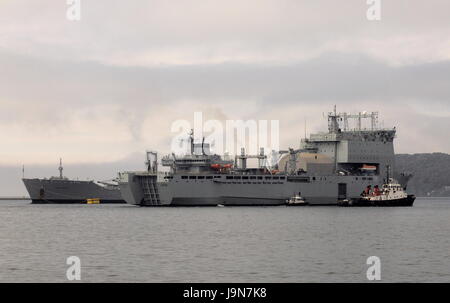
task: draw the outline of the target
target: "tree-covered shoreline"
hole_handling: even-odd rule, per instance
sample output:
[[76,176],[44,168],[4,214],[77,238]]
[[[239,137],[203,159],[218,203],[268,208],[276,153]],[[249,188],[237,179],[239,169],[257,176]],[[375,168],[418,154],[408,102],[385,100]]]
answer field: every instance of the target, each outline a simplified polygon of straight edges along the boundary
[[434,153],[430,154],[400,154],[396,155],[396,172],[405,172],[413,174],[413,176],[408,185],[408,192],[416,195],[417,196],[424,196],[439,197],[450,196],[450,155],[443,153]]

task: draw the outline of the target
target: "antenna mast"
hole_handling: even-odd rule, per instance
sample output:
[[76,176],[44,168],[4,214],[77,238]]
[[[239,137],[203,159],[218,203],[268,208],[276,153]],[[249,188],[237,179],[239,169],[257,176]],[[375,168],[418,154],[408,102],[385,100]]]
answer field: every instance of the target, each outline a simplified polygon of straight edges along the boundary
[[60,173],[60,179],[63,179],[63,169],[62,162],[62,158],[60,158],[60,165],[58,169]]
[[307,137],[307,120],[305,117],[305,134],[304,138],[306,141]]
[[191,155],[194,155],[194,129],[191,129],[191,131],[189,135],[190,143]]
[[337,110],[337,106],[335,104],[334,108],[334,112],[328,114],[329,132],[332,133],[338,133],[339,131],[339,127]]

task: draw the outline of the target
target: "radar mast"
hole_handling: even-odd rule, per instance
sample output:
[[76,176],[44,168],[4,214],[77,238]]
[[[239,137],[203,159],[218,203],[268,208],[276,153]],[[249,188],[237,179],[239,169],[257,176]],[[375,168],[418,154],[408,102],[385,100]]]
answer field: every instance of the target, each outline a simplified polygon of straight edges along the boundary
[[60,164],[58,169],[60,173],[60,179],[63,179],[63,169],[62,162],[62,158],[60,158]]

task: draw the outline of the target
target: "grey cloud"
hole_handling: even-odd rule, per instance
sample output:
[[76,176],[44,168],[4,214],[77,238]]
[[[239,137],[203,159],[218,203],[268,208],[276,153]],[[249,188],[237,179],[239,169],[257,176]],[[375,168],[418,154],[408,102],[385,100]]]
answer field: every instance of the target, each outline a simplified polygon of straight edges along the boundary
[[[65,18],[66,3],[62,1],[45,0],[37,1],[16,0],[12,1],[2,1],[0,13],[0,45],[9,50],[21,53],[31,53],[37,56],[77,61],[89,59],[102,62],[112,62],[125,65],[134,62],[145,64],[145,60],[139,57],[147,57],[154,64],[160,62],[165,63],[199,61],[252,61],[266,62],[272,59],[290,61],[298,57],[316,55],[324,51],[335,51],[344,48],[365,53],[375,52],[382,57],[417,57],[435,60],[445,55],[432,48],[416,52],[416,48],[428,47],[426,37],[435,37],[433,44],[447,51],[450,28],[448,20],[449,2],[445,0],[414,0],[382,1],[382,22],[368,22],[366,18],[367,3],[362,0],[335,1],[329,0],[288,0],[172,1],[135,0],[126,2],[101,0],[93,1],[83,1],[81,22],[75,23],[68,22]],[[383,49],[390,46],[400,49]]]
[[0,66],[4,72],[0,76],[0,98],[20,102],[39,102],[44,107],[48,105],[65,108],[70,108],[95,104],[121,104],[128,110],[140,105],[154,105],[186,99],[208,100],[212,103],[227,99],[256,99],[261,101],[281,103],[299,100],[349,102],[371,100],[390,101],[440,102],[450,99],[450,61],[432,63],[409,66],[393,67],[360,54],[327,54],[314,59],[287,65],[234,64],[178,66],[166,66],[149,68],[137,67],[113,67],[91,62],[76,63],[56,61],[45,61],[0,53]]
[[[143,132],[143,122],[150,114],[156,115],[162,106],[177,109],[182,102],[192,103],[192,110],[210,110],[212,116],[226,117],[222,111],[226,104],[236,104],[232,119],[240,118],[240,108],[246,108],[245,101],[250,103],[250,111],[245,118],[284,119],[274,114],[274,108],[284,106],[292,111],[299,110],[298,106],[314,108],[330,108],[334,103],[344,110],[349,107],[358,110],[379,110],[385,113],[390,121],[402,120],[417,127],[417,122],[408,120],[407,113],[440,130],[449,128],[448,121],[450,93],[450,61],[404,66],[392,66],[361,54],[328,53],[313,59],[286,65],[238,64],[237,63],[181,66],[134,67],[107,66],[93,62],[72,62],[40,59],[9,54],[2,52],[0,56],[0,67],[8,72],[0,74],[0,101],[8,100],[25,105],[11,110],[4,107],[0,114],[3,121],[11,121],[31,127],[36,124],[61,127],[61,123],[77,109],[85,109],[88,115],[93,105],[117,106],[118,110],[115,115],[108,118],[114,121],[126,121],[135,140],[140,140]],[[434,132],[436,142],[441,142],[433,150],[448,151],[444,133]],[[158,125],[151,124],[152,132],[163,132]],[[409,142],[401,151],[415,150]],[[433,110],[440,115],[448,119],[435,119]],[[418,129],[424,141],[427,134]],[[190,117],[193,113],[184,113]],[[428,109],[423,112],[420,107]]]

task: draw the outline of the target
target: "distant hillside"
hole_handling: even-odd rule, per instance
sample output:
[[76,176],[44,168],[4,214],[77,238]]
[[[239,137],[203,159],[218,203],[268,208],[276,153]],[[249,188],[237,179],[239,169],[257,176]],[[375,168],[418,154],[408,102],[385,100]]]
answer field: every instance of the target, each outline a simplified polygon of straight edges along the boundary
[[411,155],[405,154],[400,154],[396,156],[396,172],[408,172],[414,175],[410,181],[408,187],[408,192],[413,193],[418,196],[450,196],[450,155],[442,153],[435,153],[431,154],[415,154]]

